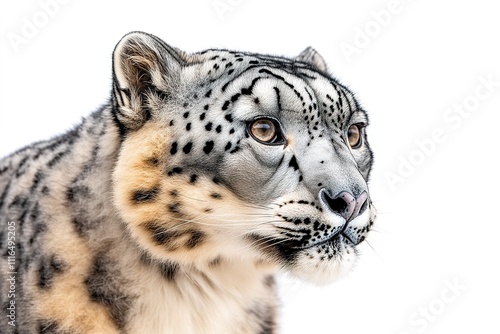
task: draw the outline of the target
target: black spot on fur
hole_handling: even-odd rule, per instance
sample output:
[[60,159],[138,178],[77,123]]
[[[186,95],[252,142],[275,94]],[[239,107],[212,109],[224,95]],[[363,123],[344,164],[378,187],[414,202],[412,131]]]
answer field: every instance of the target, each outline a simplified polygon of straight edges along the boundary
[[203,243],[205,239],[205,235],[203,232],[199,231],[193,231],[192,230],[191,235],[186,244],[186,247],[190,249],[196,248],[198,246]]
[[72,217],[72,222],[78,235],[81,237],[87,237],[89,231],[97,227],[104,222],[100,219],[96,219],[85,210],[78,210],[80,211],[75,211]]
[[112,320],[119,329],[123,330],[126,324],[126,319],[132,303],[132,297],[126,294],[123,290],[123,286],[127,283],[122,274],[111,259],[106,255],[107,251],[99,254],[95,257],[92,269],[89,275],[85,281],[86,286],[91,300],[107,307]]
[[230,142],[228,142],[225,147],[225,151],[227,151],[232,147],[232,143]]
[[209,154],[212,150],[214,147],[214,142],[212,141],[207,141],[204,146],[203,151],[207,154]]
[[9,192],[11,185],[12,181],[11,180],[3,190],[2,194],[0,196],[0,209],[2,208],[5,202],[7,195]]
[[218,125],[215,130],[217,133],[221,133],[222,129],[222,126],[220,125]]
[[212,193],[210,196],[214,199],[222,199],[222,196],[218,193]]
[[190,176],[190,182],[191,184],[195,184],[197,182],[198,178],[199,177],[195,174],[194,174]]
[[185,112],[183,115],[183,116],[186,120],[189,116],[189,112]]
[[24,168],[23,168],[28,161],[29,157],[30,156],[25,156],[20,162],[16,168],[16,177],[20,177],[21,176],[25,173],[26,169]]
[[[142,223],[142,227],[150,234],[152,239],[157,245],[162,246],[167,246],[167,248],[172,241],[184,235],[186,232],[173,231],[169,228],[165,226],[160,222],[154,221],[150,221],[143,224]],[[169,249],[174,251],[174,248]]]
[[277,97],[277,102],[278,108],[279,110],[283,109],[281,107],[281,102],[280,91],[277,87],[273,87],[276,93]]
[[72,219],[72,223],[74,226],[78,235],[80,236],[84,236],[85,235],[84,231],[87,229],[86,226],[85,222],[79,217],[73,217]]
[[191,129],[191,123],[187,123],[186,127],[186,131],[190,131]]
[[24,197],[25,196],[16,195],[13,200],[9,205],[9,208],[15,208],[13,207],[21,208],[25,208],[28,203],[28,198]]
[[299,167],[295,156],[293,156],[290,161],[289,163],[289,167],[293,168],[295,171],[299,170]]
[[178,147],[178,143],[177,142],[173,142],[171,146],[170,153],[171,155],[175,155],[177,152]]
[[164,262],[160,262],[159,266],[160,272],[166,280],[173,281],[175,277],[175,274],[178,272],[179,266],[177,263],[170,261],[162,261]]
[[228,109],[230,102],[228,99],[227,101],[225,101],[222,107],[223,112],[224,111]]
[[30,246],[33,245],[33,244],[47,229],[46,223],[42,221],[38,221],[35,225],[33,231],[33,233],[28,242]]
[[145,265],[150,266],[157,268],[159,272],[166,280],[170,281],[174,281],[175,276],[179,269],[178,263],[171,261],[164,260],[160,261],[153,259],[148,253],[143,253],[141,256],[141,260]]
[[70,152],[70,150],[66,150],[66,151],[59,152],[47,163],[47,167],[51,168],[59,162],[60,162],[62,158]]
[[[68,188],[66,191],[66,199],[71,202],[76,202],[76,195],[79,191],[77,186],[75,186]],[[81,188],[80,191],[81,193]]]
[[183,152],[186,154],[190,153],[191,150],[193,145],[192,142],[190,142],[186,144],[183,148]]
[[38,286],[42,289],[47,290],[52,286],[53,280],[55,275],[63,271],[65,265],[63,261],[59,258],[55,256],[51,256],[50,260],[45,258],[41,260],[40,266],[38,271],[39,275],[39,279]]
[[151,189],[142,189],[136,190],[132,193],[131,200],[136,203],[139,204],[154,201],[161,190],[157,187],[155,187]]
[[176,174],[181,174],[183,170],[181,167],[174,167],[174,168],[170,170],[167,174],[168,176],[172,176]]
[[168,205],[168,210],[172,213],[174,213],[179,214],[180,212],[180,205],[181,207],[180,203],[176,202]]
[[231,123],[232,122],[233,122],[232,114],[226,114],[225,117],[226,120]]
[[211,131],[213,125],[212,122],[210,122],[205,125],[205,129],[208,131]]
[[158,166],[160,162],[158,158],[156,157],[151,157],[146,159],[145,158],[144,162],[149,165],[156,166]]
[[231,102],[234,102],[232,103],[236,102],[241,95],[242,94],[238,93],[234,95],[231,97]]

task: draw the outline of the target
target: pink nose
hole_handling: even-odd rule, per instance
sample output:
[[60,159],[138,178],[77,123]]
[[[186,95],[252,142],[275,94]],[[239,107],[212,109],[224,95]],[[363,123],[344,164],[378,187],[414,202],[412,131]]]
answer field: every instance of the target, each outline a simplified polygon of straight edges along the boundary
[[320,197],[322,200],[330,210],[332,212],[342,217],[347,221],[351,221],[364,212],[366,208],[366,204],[368,196],[365,191],[356,198],[350,193],[346,191],[342,191],[336,196],[332,198],[325,189],[321,189],[320,193]]

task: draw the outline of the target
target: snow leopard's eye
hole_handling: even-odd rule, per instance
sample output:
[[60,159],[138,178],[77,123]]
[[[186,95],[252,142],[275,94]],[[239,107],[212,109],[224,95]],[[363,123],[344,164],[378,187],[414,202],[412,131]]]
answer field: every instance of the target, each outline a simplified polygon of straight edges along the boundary
[[272,118],[262,117],[256,119],[248,124],[248,130],[251,136],[257,141],[263,144],[272,145],[284,145],[285,141],[280,125],[277,120]]
[[362,138],[363,124],[352,124],[348,129],[347,134],[349,146],[353,149],[359,148],[361,146],[362,142]]

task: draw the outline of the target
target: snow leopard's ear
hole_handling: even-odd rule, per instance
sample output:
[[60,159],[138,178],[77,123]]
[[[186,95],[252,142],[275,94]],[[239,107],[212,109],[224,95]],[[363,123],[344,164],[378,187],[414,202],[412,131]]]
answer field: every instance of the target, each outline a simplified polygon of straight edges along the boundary
[[311,65],[316,69],[320,71],[325,72],[327,71],[327,65],[322,56],[315,50],[311,47],[308,47],[300,53],[295,59],[295,60],[307,63]]
[[114,116],[122,131],[139,129],[151,116],[152,104],[160,99],[167,99],[172,95],[179,77],[181,68],[186,58],[185,54],[180,54],[178,50],[171,47],[155,36],[140,32],[133,32],[124,36],[117,45],[113,53],[113,98]]

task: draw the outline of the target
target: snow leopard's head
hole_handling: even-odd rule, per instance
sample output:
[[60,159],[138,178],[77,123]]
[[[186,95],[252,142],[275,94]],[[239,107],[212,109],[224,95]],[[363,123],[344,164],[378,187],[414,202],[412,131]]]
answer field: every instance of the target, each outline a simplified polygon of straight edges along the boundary
[[310,47],[293,59],[223,50],[212,50],[191,54],[179,51],[153,36],[142,33],[133,33],[124,37],[117,46],[114,55],[114,117],[122,136],[122,147],[113,177],[115,202],[133,237],[144,251],[158,261],[199,266],[220,261],[246,261],[283,267],[300,277],[317,282],[327,282],[349,270],[356,259],[356,248],[366,237],[376,217],[367,183],[372,163],[372,156],[365,131],[368,121],[367,116],[350,91],[327,74],[324,60]]

